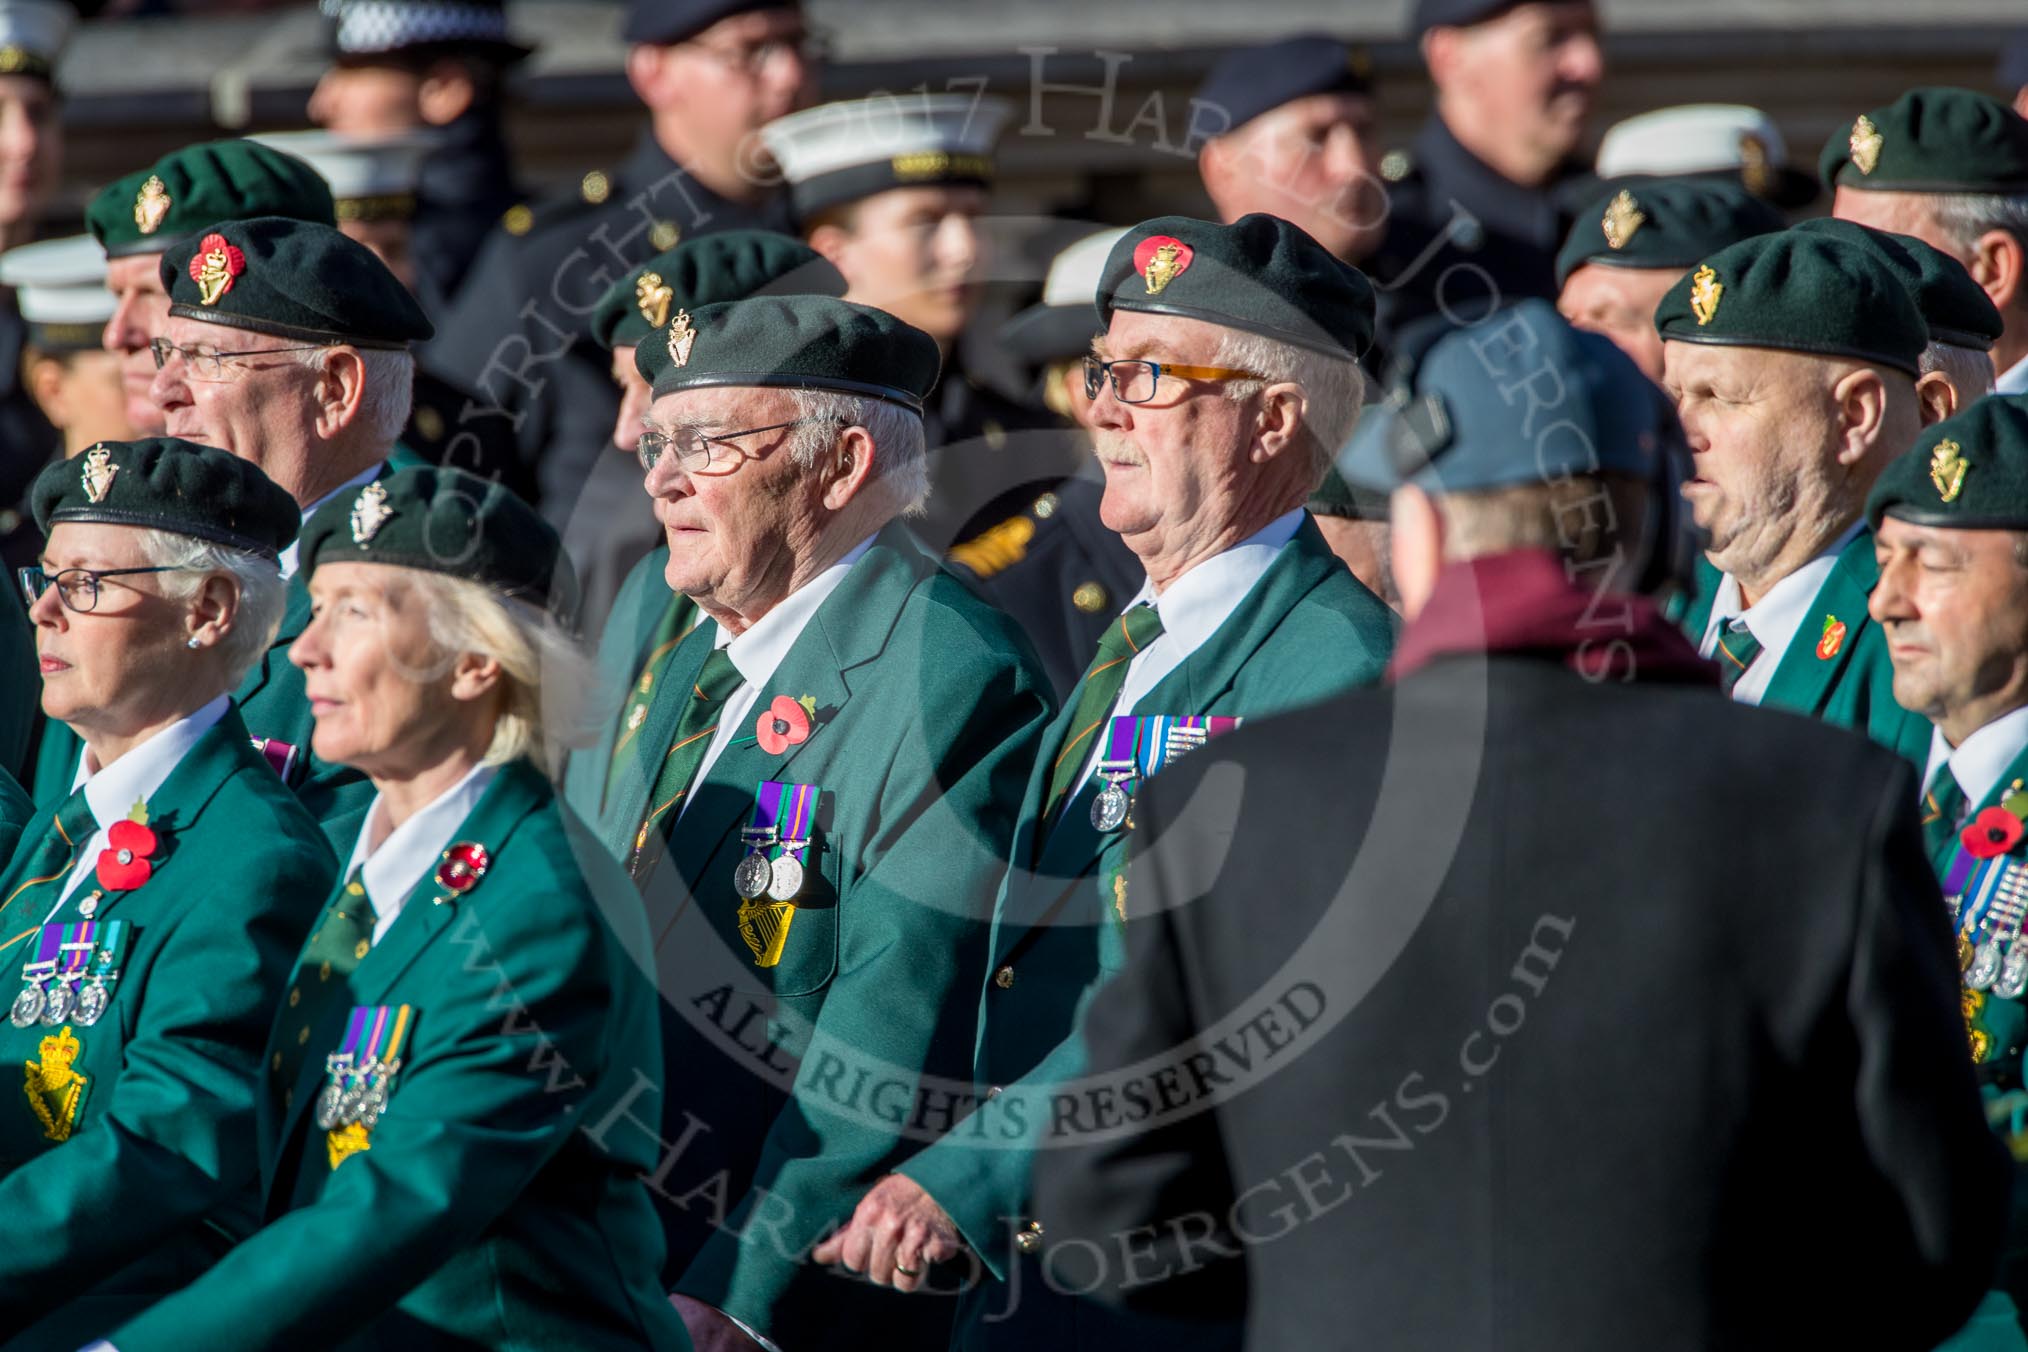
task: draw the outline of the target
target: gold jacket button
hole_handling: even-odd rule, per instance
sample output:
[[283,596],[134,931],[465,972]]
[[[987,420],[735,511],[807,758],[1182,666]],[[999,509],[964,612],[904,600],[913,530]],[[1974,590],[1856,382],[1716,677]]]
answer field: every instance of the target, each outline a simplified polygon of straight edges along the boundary
[[1014,969],[1010,966],[1002,966],[994,975],[995,984],[1004,989],[1008,989],[1013,986],[1015,979]]
[[1022,1253],[1032,1255],[1042,1248],[1043,1227],[1039,1222],[1029,1221],[1015,1237],[1016,1248]]

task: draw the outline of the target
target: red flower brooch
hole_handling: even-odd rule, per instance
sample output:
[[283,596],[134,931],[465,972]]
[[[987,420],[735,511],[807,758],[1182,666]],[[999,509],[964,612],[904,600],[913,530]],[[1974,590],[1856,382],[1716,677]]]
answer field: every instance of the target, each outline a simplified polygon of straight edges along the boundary
[[234,279],[246,271],[245,253],[228,241],[224,235],[215,232],[205,235],[189,263],[189,275],[198,285],[200,303],[208,307],[216,304],[223,295],[232,289]]
[[1961,839],[1965,850],[1975,857],[1983,859],[1997,857],[2013,849],[2024,837],[2024,825],[2021,818],[2001,807],[1992,807],[1982,811],[1962,830]]
[[763,751],[770,755],[781,755],[788,747],[802,744],[810,737],[815,710],[813,697],[805,695],[800,700],[784,696],[776,696],[759,717],[755,726],[755,737]]
[[457,897],[461,897],[477,886],[490,867],[490,856],[483,846],[474,842],[459,842],[451,845],[444,851],[434,876],[437,884],[445,890],[445,895],[436,899],[438,905]]
[[131,891],[145,884],[152,877],[153,867],[150,861],[160,844],[159,837],[147,824],[148,816],[145,802],[138,802],[127,819],[114,823],[108,831],[108,847],[100,852],[94,873],[100,886],[109,891]]

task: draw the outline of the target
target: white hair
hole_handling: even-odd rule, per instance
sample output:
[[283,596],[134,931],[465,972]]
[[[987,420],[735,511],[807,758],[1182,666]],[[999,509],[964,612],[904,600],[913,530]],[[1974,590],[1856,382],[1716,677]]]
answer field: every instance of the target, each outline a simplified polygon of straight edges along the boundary
[[1307,400],[1303,420],[1311,471],[1306,491],[1314,491],[1356,425],[1365,395],[1365,379],[1356,361],[1331,357],[1317,351],[1247,331],[1226,328],[1222,334],[1213,364],[1253,372],[1263,379],[1226,381],[1224,394],[1235,402],[1256,396],[1270,384],[1292,382],[1302,386]]
[[1984,350],[1931,341],[1919,357],[1918,365],[1920,373],[1942,372],[1956,391],[1961,407],[1993,392],[1996,384],[1996,373],[1990,354]]
[[[407,350],[367,348],[352,348],[362,364],[364,385],[358,416],[361,434],[377,447],[391,447],[402,435],[412,410],[415,360]],[[319,373],[325,368],[330,347],[293,352],[296,362]]]
[[810,420],[793,431],[787,448],[794,463],[806,469],[812,467],[820,454],[834,446],[841,429],[862,427],[874,443],[877,479],[901,515],[921,516],[929,494],[924,424],[921,415],[889,401],[830,390],[788,390],[798,418]]
[[160,575],[163,595],[176,603],[194,599],[209,576],[225,576],[238,592],[234,619],[219,647],[230,688],[236,688],[274,640],[286,607],[286,587],[276,559],[160,528],[141,531],[142,550],[150,565],[180,570]]
[[1972,193],[1924,193],[1939,230],[1960,253],[1970,254],[1982,235],[1992,230],[2005,230],[2028,249],[2028,195]]
[[483,763],[499,766],[526,757],[546,773],[560,763],[562,749],[590,744],[604,723],[597,695],[599,685],[593,660],[573,636],[549,613],[530,603],[505,596],[483,583],[425,570],[403,568],[402,572],[415,583],[425,604],[431,641],[446,658],[467,653],[493,659],[500,667],[505,697]]

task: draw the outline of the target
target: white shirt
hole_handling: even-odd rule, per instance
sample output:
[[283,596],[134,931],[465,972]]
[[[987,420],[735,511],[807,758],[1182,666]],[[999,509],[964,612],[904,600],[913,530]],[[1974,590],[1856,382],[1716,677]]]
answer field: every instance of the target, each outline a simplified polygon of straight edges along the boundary
[[[726,652],[743,680],[727,697],[716,729],[692,783],[701,783],[728,745],[737,738],[754,735],[749,716],[761,693],[821,605],[841,585],[849,571],[874,542],[870,535],[834,563],[788,596],[736,638],[718,625],[713,646]],[[692,796],[687,795],[678,808],[678,819],[686,811]]]
[[[377,464],[370,469],[341,485],[303,509],[302,518],[305,523],[322,506],[345,493],[362,488],[376,478],[384,466]],[[291,579],[298,570],[299,541],[292,541],[279,555],[281,575],[285,581]]]
[[378,943],[397,916],[408,895],[437,867],[441,856],[498,773],[496,767],[482,764],[387,834],[376,847],[372,842],[383,830],[385,808],[382,796],[374,797],[342,877],[351,878],[354,869],[363,869],[361,880],[376,917],[372,940]]
[[1162,621],[1163,631],[1132,658],[1118,696],[1105,721],[1100,722],[1083,772],[1070,788],[1069,797],[1075,797],[1101,758],[1111,717],[1132,713],[1140,702],[1222,627],[1299,529],[1305,512],[1299,508],[1286,513],[1237,545],[1196,565],[1173,581],[1158,598],[1149,579],[1122,614],[1145,602],[1154,605]]
[[88,750],[81,754],[71,791],[83,786],[86,801],[99,828],[85,844],[58,901],[57,908],[93,875],[100,853],[108,848],[111,825],[127,819],[135,805],[155,793],[199,739],[217,723],[229,707],[229,696],[221,695],[186,717],[175,722],[98,771],[91,770]]
[[1772,586],[1752,608],[1742,610],[1740,585],[1729,573],[1722,578],[1699,649],[1706,658],[1714,656],[1720,631],[1740,619],[1761,645],[1761,653],[1732,688],[1731,697],[1736,702],[1758,705],[1791,642],[1811,614],[1815,598],[1836,565],[1840,554],[1857,536],[1863,525],[1856,522],[1823,552]]
[[2028,393],[2028,358],[2023,358],[1997,377],[1995,392],[2001,394],[2015,394]]
[[2024,749],[2028,749],[2028,706],[2003,715],[1968,735],[1957,748],[1950,747],[1941,729],[1933,727],[1931,746],[1923,779],[1922,794],[1930,793],[1946,763],[1965,797],[1967,810],[1975,808],[2000,784],[2001,777]]

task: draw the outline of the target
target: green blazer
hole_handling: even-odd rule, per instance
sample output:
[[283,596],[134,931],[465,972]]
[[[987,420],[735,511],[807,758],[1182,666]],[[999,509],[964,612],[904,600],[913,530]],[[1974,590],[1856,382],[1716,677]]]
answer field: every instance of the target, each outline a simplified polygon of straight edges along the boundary
[[[659,1182],[676,1289],[724,1309],[789,1349],[944,1348],[952,1303],[873,1287],[801,1260],[916,1143],[903,1108],[918,1083],[968,1083],[973,1039],[971,1012],[982,975],[990,907],[1037,742],[1054,710],[1049,682],[1012,620],[973,596],[898,524],[886,529],[809,620],[747,716],[756,720],[776,695],[809,696],[817,711],[808,739],[772,756],[751,739],[729,746],[699,782],[644,890],[658,938],[658,968],[669,1018],[667,1140],[683,1144]],[[820,785],[814,856],[777,965],[762,968],[740,932],[733,877],[761,781]],[[645,749],[608,804],[600,826],[615,854],[630,854],[654,772],[717,629],[706,624],[679,645],[641,735]],[[939,1119],[933,1106],[918,1132],[948,1126],[954,1105],[945,1093]]]
[[[1761,707],[1787,709],[1860,731],[1911,760],[1919,769],[1925,765],[1930,743],[1930,724],[1924,717],[1901,708],[1891,694],[1893,673],[1884,631],[1867,614],[1867,601],[1880,576],[1871,532],[1863,529],[1840,553],[1833,570],[1819,590],[1807,618],[1781,657],[1760,701]],[[1707,560],[1699,559],[1699,598],[1685,613],[1684,628],[1694,642],[1701,642],[1722,576]],[[1843,641],[1833,644],[1827,636],[1826,623],[1844,625]]]
[[305,1026],[285,1002],[273,1026],[260,1100],[265,1225],[196,1282],[119,1328],[111,1339],[122,1352],[287,1349],[308,1345],[359,1348],[685,1349],[690,1345],[658,1284],[661,1237],[639,1177],[656,1163],[653,1139],[627,1116],[637,1098],[654,1099],[661,1072],[653,991],[640,964],[647,948],[637,896],[536,770],[523,761],[504,767],[453,839],[484,846],[491,868],[460,897],[427,876],[349,978],[349,1005],[409,1007],[409,1029],[387,1105],[363,1148],[338,1160],[310,1111],[326,1081],[323,1046],[312,1047],[293,1086],[276,1082],[274,1055]]
[[[77,1044],[72,1067],[86,1082],[67,1141],[53,1142],[16,1069],[0,1106],[0,1206],[15,1239],[0,1248],[0,1337],[12,1337],[40,1318],[37,1329],[8,1348],[46,1347],[71,1352],[151,1301],[189,1282],[255,1222],[256,1090],[263,1047],[293,959],[337,868],[322,834],[254,749],[238,712],[231,709],[194,745],[147,804],[159,841],[152,876],[135,889],[101,894],[93,920],[124,921],[132,936],[105,1014],[93,1025],[66,1023]],[[20,971],[51,898],[40,888],[0,912],[0,968],[11,978]],[[63,1029],[0,1021],[0,1065],[46,1065]],[[96,887],[88,880],[52,918],[52,923],[77,922]],[[15,897],[27,859],[19,853],[0,884],[0,897]],[[40,841],[53,826],[47,809],[30,824],[26,839]]]
[[33,815],[33,803],[8,772],[0,769],[0,868],[5,868],[5,861],[11,858],[18,837]]
[[13,576],[0,579],[7,596],[0,600],[0,690],[6,693],[0,697],[0,771],[18,779],[27,777],[33,767],[32,744],[39,713],[40,679],[34,635]]
[[[942,1205],[995,1276],[1006,1280],[1015,1255],[1014,1234],[1027,1225],[1032,1154],[1043,1146],[1052,1119],[1051,1086],[1082,1074],[1084,1052],[1076,1030],[1091,995],[1123,956],[1121,928],[1132,905],[1124,893],[1127,832],[1100,835],[1089,821],[1094,779],[1067,803],[1054,830],[1044,833],[1041,817],[1053,762],[1069,732],[1067,712],[1053,721],[1028,780],[1008,868],[995,905],[988,980],[981,988],[973,1075],[991,1094],[971,1118],[901,1167]],[[1306,706],[1381,679],[1396,633],[1393,613],[1333,556],[1308,518],[1219,631],[1134,706],[1134,714],[1262,717]],[[964,1316],[972,1334],[1011,1346],[1068,1346],[1066,1327],[1049,1325],[1051,1294],[1031,1264],[1018,1316],[987,1327],[974,1321],[1005,1298],[980,1282]],[[1083,682],[1065,700],[1066,711],[1076,708]]]

